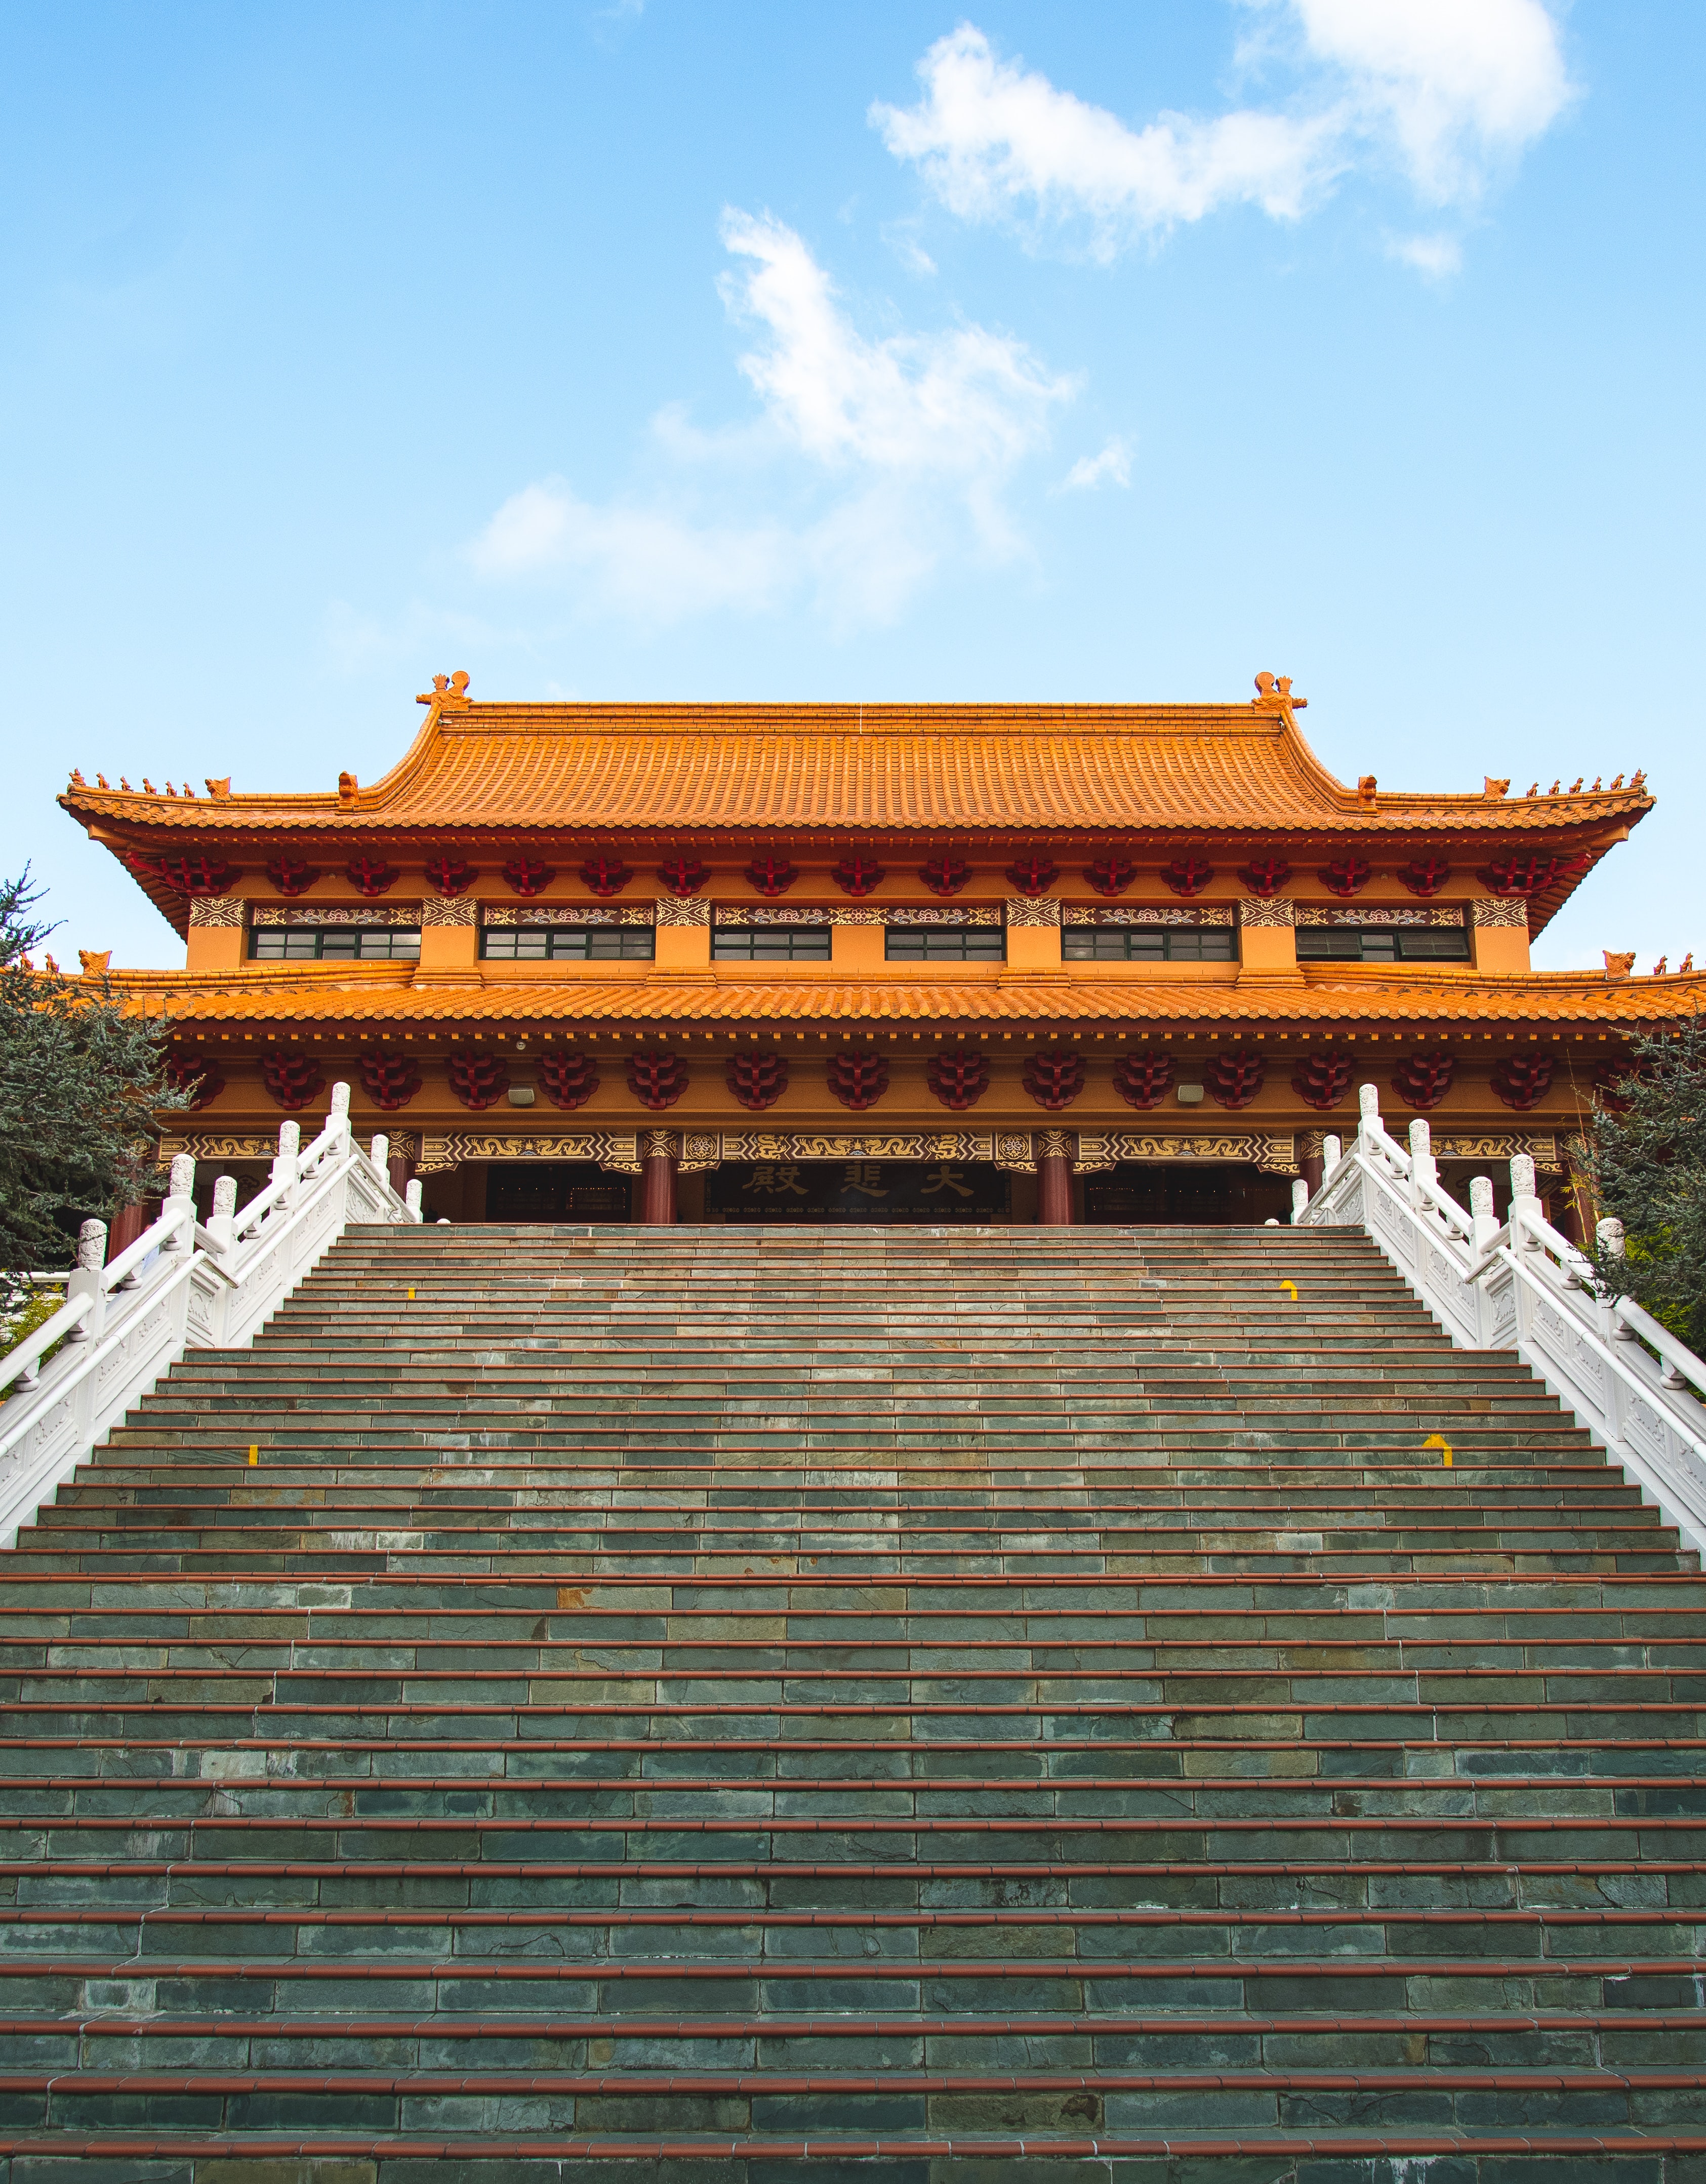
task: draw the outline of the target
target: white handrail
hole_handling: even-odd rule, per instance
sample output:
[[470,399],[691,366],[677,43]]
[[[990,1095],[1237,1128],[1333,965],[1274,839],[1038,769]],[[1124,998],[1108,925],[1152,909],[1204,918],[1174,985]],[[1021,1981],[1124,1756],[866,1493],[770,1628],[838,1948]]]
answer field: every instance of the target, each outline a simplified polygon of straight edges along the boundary
[[1467,1212],[1439,1185],[1425,1119],[1411,1123],[1408,1150],[1389,1136],[1380,1121],[1375,1087],[1361,1087],[1358,1132],[1347,1150],[1330,1138],[1322,1183],[1313,1199],[1294,1205],[1293,1221],[1302,1226],[1357,1225],[1363,1228],[1461,1347],[1514,1350],[1635,1479],[1690,1546],[1706,1552],[1706,1407],[1687,1389],[1706,1386],[1706,1364],[1633,1301],[1603,1295],[1591,1260],[1545,1219],[1528,1156],[1512,1159],[1510,1217],[1503,1226],[1493,1217],[1491,1180],[1475,1178]]
[[[11,1546],[20,1529],[170,1367],[192,1347],[244,1347],[351,1222],[413,1223],[421,1220],[417,1185],[403,1199],[392,1190],[382,1163],[353,1145],[348,1117],[348,1087],[337,1084],[326,1127],[302,1155],[297,1123],[283,1124],[272,1180],[238,1215],[234,1178],[219,1178],[208,1224],[195,1219],[193,1160],[181,1155],[172,1163],[170,1190],[157,1221],[106,1266],[107,1228],[98,1220],[84,1223],[65,1304],[0,1362],[0,1390],[15,1390],[0,1407],[0,1546]],[[36,1362],[58,1343],[63,1346],[39,1373]]]

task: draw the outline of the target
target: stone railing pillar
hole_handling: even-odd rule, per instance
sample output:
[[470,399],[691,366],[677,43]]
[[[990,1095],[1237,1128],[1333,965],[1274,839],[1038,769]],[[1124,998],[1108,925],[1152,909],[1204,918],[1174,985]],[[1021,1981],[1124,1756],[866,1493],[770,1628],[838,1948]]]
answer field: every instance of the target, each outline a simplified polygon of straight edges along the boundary
[[1474,1247],[1477,1254],[1484,1254],[1499,1225],[1494,1208],[1494,1190],[1491,1177],[1480,1176],[1470,1179],[1469,1199],[1472,1219]]
[[105,1316],[106,1291],[103,1279],[108,1244],[108,1224],[93,1218],[83,1222],[79,1231],[75,1265],[67,1281],[66,1301],[70,1303],[86,1295],[93,1301],[81,1323],[67,1334],[67,1342],[82,1342],[101,1333]]
[[238,1185],[236,1177],[223,1175],[215,1179],[212,1201],[212,1211],[206,1227],[220,1251],[230,1251],[234,1240],[236,1208]]

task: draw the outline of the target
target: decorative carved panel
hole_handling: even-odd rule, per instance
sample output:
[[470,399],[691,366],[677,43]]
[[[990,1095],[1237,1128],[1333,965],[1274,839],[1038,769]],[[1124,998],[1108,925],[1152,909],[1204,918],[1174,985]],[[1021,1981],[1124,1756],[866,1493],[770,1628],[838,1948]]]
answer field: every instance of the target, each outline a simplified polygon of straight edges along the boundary
[[658,926],[709,927],[711,922],[712,905],[709,898],[694,896],[684,897],[665,896],[655,900],[655,922]]
[[379,927],[417,928],[421,922],[421,903],[367,904],[316,906],[259,905],[252,906],[252,922],[254,926],[305,928]]
[[1549,1133],[1447,1133],[1436,1131],[1432,1134],[1431,1149],[1436,1159],[1507,1161],[1524,1154],[1532,1158],[1538,1170],[1561,1171],[1563,1163],[1556,1135]]
[[191,900],[189,922],[192,928],[240,928],[243,926],[246,905],[241,898],[197,896]]
[[1068,905],[1063,908],[1063,923],[1073,927],[1106,927],[1109,928],[1159,927],[1193,928],[1230,927],[1235,920],[1232,905],[1208,906],[1190,909],[1157,905]]
[[1478,928],[1526,928],[1528,922],[1527,900],[1519,896],[1507,899],[1487,897],[1476,898],[1472,904],[1475,925]]
[[465,895],[424,900],[421,907],[421,922],[423,928],[432,927],[467,928],[475,927],[478,919],[478,906],[472,899]]
[[641,1172],[637,1133],[575,1133],[559,1135],[430,1131],[424,1134],[417,1169],[421,1175],[446,1172],[466,1162],[521,1159],[593,1162],[608,1171],[633,1174]]
[[1248,1162],[1267,1173],[1295,1173],[1297,1164],[1296,1139],[1293,1134],[1230,1132],[1173,1135],[1117,1131],[1101,1133],[1078,1132],[1074,1168],[1080,1173],[1111,1167],[1117,1162],[1192,1160]]
[[1296,922],[1295,914],[1296,906],[1291,898],[1277,895],[1268,898],[1252,898],[1244,900],[1239,906],[1240,924],[1247,928],[1267,927],[1291,928]]
[[650,927],[654,921],[651,903],[623,905],[571,905],[552,907],[523,905],[510,905],[488,904],[482,906],[482,922],[488,928],[526,928]]
[[1061,922],[1061,904],[1057,897],[1041,895],[1031,898],[1017,897],[1008,899],[1005,905],[1006,924],[1009,928],[1029,927],[1058,927]]
[[1466,916],[1463,905],[1412,905],[1407,906],[1297,905],[1295,922],[1300,926],[1374,928],[1463,927]]

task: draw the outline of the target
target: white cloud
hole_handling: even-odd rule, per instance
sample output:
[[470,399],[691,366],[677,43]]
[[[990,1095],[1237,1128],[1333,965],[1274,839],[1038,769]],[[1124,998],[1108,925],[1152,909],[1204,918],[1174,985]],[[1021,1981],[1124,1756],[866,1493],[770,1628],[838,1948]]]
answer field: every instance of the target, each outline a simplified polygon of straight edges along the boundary
[[908,109],[876,102],[868,115],[895,156],[914,164],[949,209],[967,220],[1082,224],[1092,254],[1106,261],[1122,246],[1233,204],[1252,204],[1278,220],[1300,218],[1349,166],[1383,153],[1395,159],[1418,193],[1441,204],[1473,197],[1491,161],[1513,156],[1550,126],[1570,96],[1555,25],[1541,0],[1248,0],[1288,31],[1302,72],[1297,92],[1285,111],[1243,107],[1204,120],[1164,112],[1139,128],[1053,86],[1043,74],[997,58],[983,32],[967,23],[932,46],[917,66],[924,96]]
[[[673,404],[654,419],[654,446],[675,472],[650,502],[588,503],[559,479],[529,484],[503,504],[467,551],[476,570],[492,580],[567,580],[578,604],[660,621],[720,610],[764,610],[807,588],[839,621],[890,619],[959,545],[991,560],[1021,553],[1023,543],[1006,508],[1006,487],[1022,462],[1046,444],[1052,411],[1075,391],[1072,380],[1050,373],[1022,343],[972,324],[939,333],[866,339],[840,307],[830,281],[799,236],[775,219],[728,212],[722,238],[739,266],[722,283],[729,310],[759,332],[739,365],[761,404],[757,422],[721,435],[698,432]],[[783,488],[796,507],[789,521],[766,514],[709,522],[688,490],[683,468],[717,458],[737,472],[732,492],[764,499],[763,472],[783,465]]]
[[1300,20],[1307,50],[1346,75],[1357,111],[1366,125],[1378,120],[1391,129],[1407,172],[1419,192],[1444,203],[1475,193],[1488,160],[1516,153],[1546,131],[1571,96],[1554,21],[1541,0],[1288,0]]
[[1112,114],[1055,88],[1043,75],[997,60],[983,33],[967,23],[933,45],[917,67],[926,97],[910,110],[875,103],[869,114],[893,154],[918,165],[938,195],[962,217],[984,220],[1029,206],[1045,220],[1082,214],[1091,222],[1093,251],[1105,258],[1133,233],[1199,219],[1225,202],[1253,202],[1274,217],[1296,217],[1309,191],[1322,177],[1330,130],[1326,123],[1246,112],[1202,123],[1169,114],[1135,132]]
[[1107,480],[1123,488],[1129,486],[1131,464],[1131,446],[1123,437],[1112,437],[1095,457],[1080,457],[1068,471],[1057,490],[1063,491],[1093,489]]
[[1387,244],[1387,255],[1434,279],[1445,279],[1461,270],[1462,248],[1457,238],[1445,233],[1391,238]]

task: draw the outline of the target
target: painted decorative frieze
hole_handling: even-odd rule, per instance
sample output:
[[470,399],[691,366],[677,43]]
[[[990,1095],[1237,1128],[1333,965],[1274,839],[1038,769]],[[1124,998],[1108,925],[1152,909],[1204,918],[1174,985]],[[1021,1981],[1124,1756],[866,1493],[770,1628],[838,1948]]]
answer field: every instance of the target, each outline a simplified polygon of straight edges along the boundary
[[709,897],[689,896],[664,896],[655,899],[655,922],[660,927],[675,926],[710,928],[712,916],[712,904]]
[[1361,906],[1305,905],[1296,906],[1296,923],[1301,927],[1402,928],[1444,927],[1461,928],[1466,921],[1463,905]]
[[421,906],[421,922],[423,927],[472,928],[478,922],[478,908],[475,901],[465,895],[425,900]]
[[241,928],[244,922],[245,905],[241,898],[199,895],[191,899],[188,922],[192,928]]
[[[422,922],[422,903],[370,904],[319,906],[257,905],[251,906],[251,922],[256,927],[320,928],[418,928]],[[454,907],[448,903],[432,907]]]
[[1288,1133],[1230,1132],[1178,1135],[1117,1132],[1078,1132],[1074,1169],[1082,1173],[1110,1167],[1121,1162],[1203,1161],[1252,1162],[1262,1172],[1295,1173],[1298,1157],[1296,1135]]
[[1240,922],[1246,928],[1289,928],[1296,923],[1296,905],[1291,898],[1276,894],[1269,897],[1253,897],[1242,901],[1239,906]]
[[570,928],[620,927],[650,927],[655,922],[651,902],[630,905],[544,906],[523,905],[509,905],[493,904],[483,905],[481,922],[488,928]]
[[1527,900],[1520,895],[1508,898],[1478,897],[1473,901],[1474,923],[1478,928],[1526,928],[1528,922]]
[[639,1133],[567,1133],[559,1135],[504,1133],[438,1132],[424,1132],[417,1172],[423,1175],[449,1171],[466,1162],[521,1160],[593,1162],[610,1172],[633,1174],[640,1173]]
[[1009,898],[1005,905],[1006,924],[1009,928],[1029,927],[1057,927],[1061,924],[1062,907],[1059,898],[1048,895]]
[[1069,927],[1130,928],[1155,927],[1182,928],[1230,928],[1235,921],[1232,905],[1205,906],[1190,909],[1158,905],[1118,905],[1100,906],[1072,905],[1063,907],[1063,923]]

